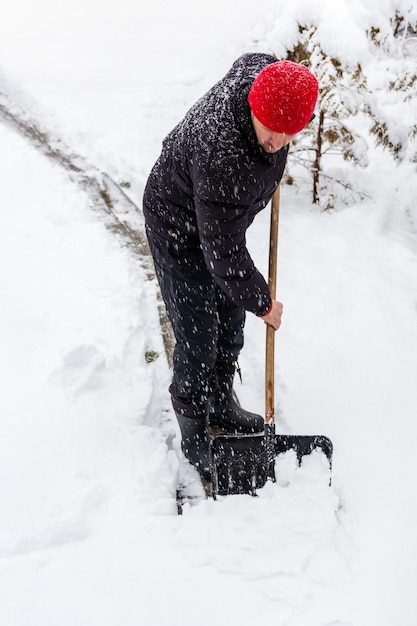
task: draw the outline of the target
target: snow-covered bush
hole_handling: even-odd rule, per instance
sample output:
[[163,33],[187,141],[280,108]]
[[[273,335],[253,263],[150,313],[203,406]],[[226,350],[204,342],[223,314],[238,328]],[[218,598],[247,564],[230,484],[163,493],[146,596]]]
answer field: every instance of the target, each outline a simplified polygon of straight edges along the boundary
[[[328,210],[339,203],[350,205],[368,194],[356,184],[355,167],[368,167],[371,157],[370,148],[372,144],[389,152],[396,161],[407,160],[417,163],[417,68],[417,10],[405,1],[397,0],[388,10],[385,6],[368,13],[369,21],[363,21],[361,43],[355,55],[355,41],[347,55],[345,47],[335,45],[339,33],[324,32],[319,14],[299,20],[291,40],[277,56],[308,65],[321,84],[316,117],[294,141],[290,154],[287,182],[293,182],[292,170],[300,166],[306,169],[310,177],[313,202]],[[346,32],[357,36],[359,25],[346,21]]]

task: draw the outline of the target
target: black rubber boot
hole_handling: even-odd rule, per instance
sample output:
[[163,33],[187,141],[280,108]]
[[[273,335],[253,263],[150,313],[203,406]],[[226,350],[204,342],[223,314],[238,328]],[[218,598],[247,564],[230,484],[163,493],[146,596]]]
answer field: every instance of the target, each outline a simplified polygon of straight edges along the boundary
[[209,404],[209,421],[210,425],[219,427],[231,432],[245,434],[251,434],[264,431],[264,421],[263,417],[257,414],[247,411],[239,406],[233,398],[233,385],[234,371],[226,374],[217,374],[218,389],[210,399]]
[[207,405],[198,405],[191,402],[180,401],[172,395],[172,403],[182,436],[181,445],[182,450],[185,456],[188,460],[198,471],[202,476],[208,480],[211,478],[209,460],[209,439],[207,427]]

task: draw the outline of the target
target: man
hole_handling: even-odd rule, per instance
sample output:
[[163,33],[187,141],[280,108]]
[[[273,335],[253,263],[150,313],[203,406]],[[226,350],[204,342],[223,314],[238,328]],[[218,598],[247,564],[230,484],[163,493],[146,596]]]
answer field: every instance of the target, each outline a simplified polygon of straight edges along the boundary
[[263,431],[263,418],[238,407],[233,398],[233,380],[237,358],[243,346],[243,333],[246,311],[253,313],[276,330],[281,324],[282,303],[271,300],[267,284],[255,266],[246,247],[245,233],[257,213],[267,205],[283,175],[290,141],[311,120],[318,95],[318,81],[305,66],[287,61],[278,61],[268,54],[252,53],[241,56],[225,76],[196,103],[163,142],[161,154],[150,174],[144,194],[144,211],[148,239],[162,293],[175,336],[173,378],[170,390],[174,410],[180,427],[184,454],[203,476],[210,478],[208,423],[218,425],[232,432],[251,433]]

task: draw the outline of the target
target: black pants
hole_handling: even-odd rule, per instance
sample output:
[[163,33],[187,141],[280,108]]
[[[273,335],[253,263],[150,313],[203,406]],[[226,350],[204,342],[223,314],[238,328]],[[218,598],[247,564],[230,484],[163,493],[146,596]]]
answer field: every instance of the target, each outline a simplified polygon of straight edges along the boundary
[[160,236],[148,227],[147,235],[161,291],[176,340],[173,358],[173,379],[169,390],[176,398],[192,400],[196,402],[206,402],[217,386],[217,381],[232,374],[239,354],[243,346],[243,332],[245,321],[245,310],[235,305],[219,288],[206,266],[200,247],[190,245],[173,232],[172,241]]

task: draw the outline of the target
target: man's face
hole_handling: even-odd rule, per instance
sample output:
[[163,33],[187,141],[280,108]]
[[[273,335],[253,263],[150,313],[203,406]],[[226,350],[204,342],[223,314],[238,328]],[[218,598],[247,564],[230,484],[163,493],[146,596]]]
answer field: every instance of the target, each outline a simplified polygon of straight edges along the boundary
[[292,139],[295,135],[291,135],[283,133],[278,133],[271,130],[266,127],[257,119],[253,113],[251,113],[253,125],[259,145],[267,152],[272,154],[278,151],[285,146],[289,144]]

